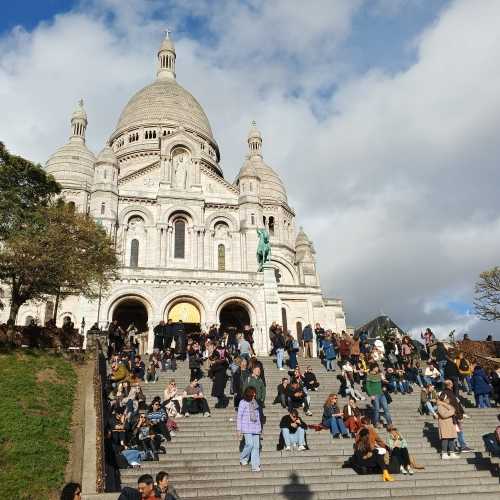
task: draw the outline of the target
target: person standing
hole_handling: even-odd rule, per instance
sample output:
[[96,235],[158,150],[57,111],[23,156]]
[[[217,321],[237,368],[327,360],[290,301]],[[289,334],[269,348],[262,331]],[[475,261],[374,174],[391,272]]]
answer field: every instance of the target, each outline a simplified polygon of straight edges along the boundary
[[312,354],[313,350],[312,346],[313,344],[313,333],[312,328],[310,324],[308,324],[303,330],[302,334],[303,346],[303,357],[306,358],[312,358]]
[[260,419],[259,405],[256,399],[256,390],[252,387],[247,387],[244,392],[243,397],[238,406],[237,425],[237,430],[240,440],[242,435],[245,442],[244,447],[240,455],[240,464],[245,467],[250,461],[252,472],[260,472],[260,436],[262,431],[262,427]]
[[319,353],[322,348],[322,346],[323,340],[325,336],[325,332],[324,328],[321,327],[320,323],[316,323],[314,332],[316,337],[317,355],[319,355]]
[[441,440],[441,457],[443,460],[453,458],[459,458],[454,449],[454,442],[457,438],[456,424],[454,423],[455,409],[451,403],[445,391],[443,391],[440,395],[437,402],[438,426],[439,430],[439,436]]
[[184,325],[182,320],[179,320],[174,326],[174,335],[176,344],[176,348],[178,353],[178,359],[182,360],[186,360],[186,334]]
[[154,351],[157,352],[162,351],[164,350],[165,330],[165,323],[162,319],[157,326],[155,326],[153,330],[154,336]]
[[276,354],[276,362],[278,370],[286,370],[283,366],[284,361],[285,341],[283,335],[278,332],[274,337],[274,341],[273,348]]
[[370,364],[369,372],[366,378],[366,383],[365,383],[367,395],[371,398],[374,411],[374,426],[378,427],[380,420],[380,408],[382,407],[387,425],[392,424],[392,418],[388,407],[387,400],[382,389],[382,378],[379,367],[376,363]]

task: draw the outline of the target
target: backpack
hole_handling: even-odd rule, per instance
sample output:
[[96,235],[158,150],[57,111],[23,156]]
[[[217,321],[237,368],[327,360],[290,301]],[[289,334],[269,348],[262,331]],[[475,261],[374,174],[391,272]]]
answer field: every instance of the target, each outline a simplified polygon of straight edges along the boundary
[[293,340],[292,349],[296,352],[300,351],[299,350],[299,344],[297,340]]

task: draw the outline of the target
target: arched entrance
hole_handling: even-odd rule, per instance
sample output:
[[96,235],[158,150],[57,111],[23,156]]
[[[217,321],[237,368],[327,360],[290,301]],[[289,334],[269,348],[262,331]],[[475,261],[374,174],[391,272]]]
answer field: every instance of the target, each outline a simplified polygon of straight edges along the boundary
[[132,298],[126,298],[119,303],[115,308],[113,312],[112,319],[117,320],[120,326],[125,330],[133,322],[139,331],[143,332],[147,330],[148,316],[147,308],[140,300]]
[[244,327],[251,324],[250,316],[248,311],[240,302],[229,302],[221,308],[219,316],[219,322],[223,331],[225,331],[234,328],[239,332],[243,332]]
[[185,301],[174,303],[174,305],[168,310],[167,319],[171,319],[175,323],[183,322],[184,330],[186,333],[199,332],[200,330],[201,317],[199,309],[193,303]]

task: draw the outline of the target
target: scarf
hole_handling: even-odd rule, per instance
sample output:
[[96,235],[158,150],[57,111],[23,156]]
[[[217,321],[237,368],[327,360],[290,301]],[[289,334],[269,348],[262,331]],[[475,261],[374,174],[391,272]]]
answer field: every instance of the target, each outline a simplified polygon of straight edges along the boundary
[[254,398],[249,404],[249,410],[250,420],[253,424],[254,423],[258,421],[258,412],[257,414],[258,404],[257,402]]

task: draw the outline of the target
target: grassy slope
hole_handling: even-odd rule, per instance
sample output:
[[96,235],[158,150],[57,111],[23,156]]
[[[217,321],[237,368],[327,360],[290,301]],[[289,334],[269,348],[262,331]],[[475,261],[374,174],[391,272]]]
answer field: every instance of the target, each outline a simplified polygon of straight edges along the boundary
[[76,381],[76,375],[71,364],[60,357],[40,352],[17,351],[8,353],[0,353],[0,498],[36,498],[40,500],[49,498],[63,483],[65,466],[68,459],[68,446],[71,439],[70,429],[73,397]]

